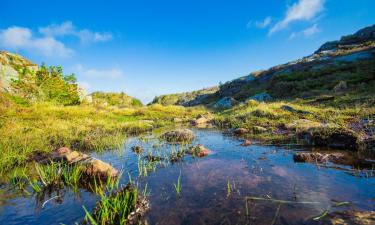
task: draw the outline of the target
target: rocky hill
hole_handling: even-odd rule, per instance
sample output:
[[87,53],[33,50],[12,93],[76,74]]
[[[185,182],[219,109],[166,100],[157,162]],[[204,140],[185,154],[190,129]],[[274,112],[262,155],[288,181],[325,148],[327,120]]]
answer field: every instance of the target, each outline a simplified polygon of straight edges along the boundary
[[[356,93],[361,91],[374,94],[375,70],[375,25],[373,25],[362,29],[354,34],[342,37],[339,41],[328,42],[324,44],[313,54],[298,60],[293,61],[280,65],[272,67],[266,70],[253,72],[246,76],[238,78],[220,85],[216,92],[205,94],[196,93],[195,98],[189,101],[189,104],[183,101],[168,102],[174,104],[193,106],[202,104],[216,108],[229,108],[234,105],[247,100],[252,99],[259,101],[270,101],[274,99],[311,98],[323,95],[342,95],[343,92],[348,93]],[[189,95],[189,93],[184,93],[184,95]],[[167,94],[164,98],[169,98]]]
[[17,79],[18,77],[18,73],[22,70],[26,69],[32,71],[36,71],[38,68],[38,66],[25,58],[19,55],[4,51],[0,51],[0,90],[3,91],[9,91],[11,79]]

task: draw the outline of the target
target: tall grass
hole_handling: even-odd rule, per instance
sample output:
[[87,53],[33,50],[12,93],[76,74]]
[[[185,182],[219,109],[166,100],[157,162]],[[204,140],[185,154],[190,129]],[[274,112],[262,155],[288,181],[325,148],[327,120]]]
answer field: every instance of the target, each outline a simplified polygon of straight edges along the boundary
[[182,194],[181,193],[181,187],[182,189],[181,182],[181,170],[178,178],[177,183],[178,184],[174,183],[174,187],[177,194],[178,195]]

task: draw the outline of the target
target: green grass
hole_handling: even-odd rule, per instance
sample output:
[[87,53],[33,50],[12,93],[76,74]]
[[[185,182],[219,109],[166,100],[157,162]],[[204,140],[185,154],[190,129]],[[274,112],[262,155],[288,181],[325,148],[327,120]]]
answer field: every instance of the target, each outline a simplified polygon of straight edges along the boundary
[[174,183],[174,187],[177,194],[178,195],[180,195],[182,186],[181,185],[181,170],[178,178],[177,183],[178,184]]
[[105,107],[85,105],[69,106],[63,106],[50,103],[33,103],[29,105],[19,104],[12,100],[9,94],[4,93],[0,93],[0,171],[4,173],[18,166],[25,166],[29,156],[35,151],[49,152],[64,146],[79,150],[95,150],[99,151],[109,149],[113,149],[121,147],[127,135],[142,133],[156,128],[173,125],[173,118],[184,118],[188,120],[203,112],[203,109],[187,108],[176,106],[166,106],[156,105],[132,108]]
[[102,183],[99,179],[99,183],[95,182],[94,186],[95,192],[99,195],[100,199],[91,215],[83,206],[86,214],[85,221],[91,224],[126,224],[128,220],[129,214],[136,209],[137,203],[139,197],[137,188],[130,184],[122,188],[119,186],[120,176],[116,178],[108,178],[106,183]]

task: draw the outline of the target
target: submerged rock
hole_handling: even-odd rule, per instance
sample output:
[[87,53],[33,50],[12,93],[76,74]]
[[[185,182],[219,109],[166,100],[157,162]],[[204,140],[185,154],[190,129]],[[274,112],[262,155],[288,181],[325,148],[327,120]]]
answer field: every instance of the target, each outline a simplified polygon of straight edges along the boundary
[[194,138],[195,137],[193,131],[192,131],[188,129],[180,129],[176,130],[170,131],[164,133],[162,136],[162,138],[169,142],[191,142]]
[[212,153],[212,151],[201,144],[199,144],[196,146],[191,147],[188,151],[188,153],[198,157],[203,157],[208,155]]
[[373,211],[362,211],[352,210],[348,210],[346,211],[342,211],[332,212],[330,213],[319,221],[314,221],[312,218],[307,224],[311,225],[316,224],[322,224],[343,225],[371,225],[375,224],[375,212]]
[[252,145],[252,144],[251,140],[246,139],[246,141],[245,139],[241,145],[242,146],[248,146]]

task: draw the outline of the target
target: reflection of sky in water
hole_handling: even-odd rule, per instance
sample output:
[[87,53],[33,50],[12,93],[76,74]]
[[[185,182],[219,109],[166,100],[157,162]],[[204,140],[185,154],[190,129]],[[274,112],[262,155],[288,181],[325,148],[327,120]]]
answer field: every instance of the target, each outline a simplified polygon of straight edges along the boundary
[[[138,157],[129,149],[135,145],[141,145],[145,148],[144,155],[150,151],[155,155],[166,157],[165,152],[176,151],[180,147],[160,143],[155,139],[144,142],[136,138],[129,138],[122,151],[110,151],[93,155],[110,163],[115,167],[123,170],[122,182],[127,183],[129,173],[133,180],[137,179],[141,189],[147,182],[148,188],[151,192],[150,198],[152,210],[147,214],[146,218],[152,224],[156,223],[163,224],[213,224],[228,221],[235,223],[246,223],[250,219],[245,216],[244,196],[269,197],[291,201],[313,201],[321,204],[303,205],[284,204],[280,208],[280,220],[287,221],[293,223],[299,223],[318,214],[332,205],[332,200],[353,202],[352,209],[375,210],[372,199],[375,195],[375,183],[374,178],[365,179],[352,176],[343,171],[325,168],[318,169],[315,165],[310,164],[294,163],[292,157],[292,151],[272,146],[258,146],[254,145],[246,147],[240,146],[241,142],[236,138],[214,131],[196,130],[197,137],[195,144],[202,143],[215,153],[205,158],[195,159],[187,155],[182,162],[170,164],[165,168],[159,168],[147,177],[138,178]],[[5,206],[0,206],[0,224],[24,224],[28,223],[49,224],[71,224],[82,219],[84,215],[82,204],[92,211],[97,197],[81,189],[81,197],[77,197],[69,190],[63,190],[63,203],[52,201],[43,209],[36,211],[35,196],[14,198],[8,200]],[[269,224],[274,216],[278,204],[267,201],[249,202],[251,224]],[[182,186],[181,197],[177,197],[173,185],[176,181],[181,171]],[[231,186],[231,196],[227,199],[227,190],[228,180]],[[53,193],[50,197],[57,195]]]

